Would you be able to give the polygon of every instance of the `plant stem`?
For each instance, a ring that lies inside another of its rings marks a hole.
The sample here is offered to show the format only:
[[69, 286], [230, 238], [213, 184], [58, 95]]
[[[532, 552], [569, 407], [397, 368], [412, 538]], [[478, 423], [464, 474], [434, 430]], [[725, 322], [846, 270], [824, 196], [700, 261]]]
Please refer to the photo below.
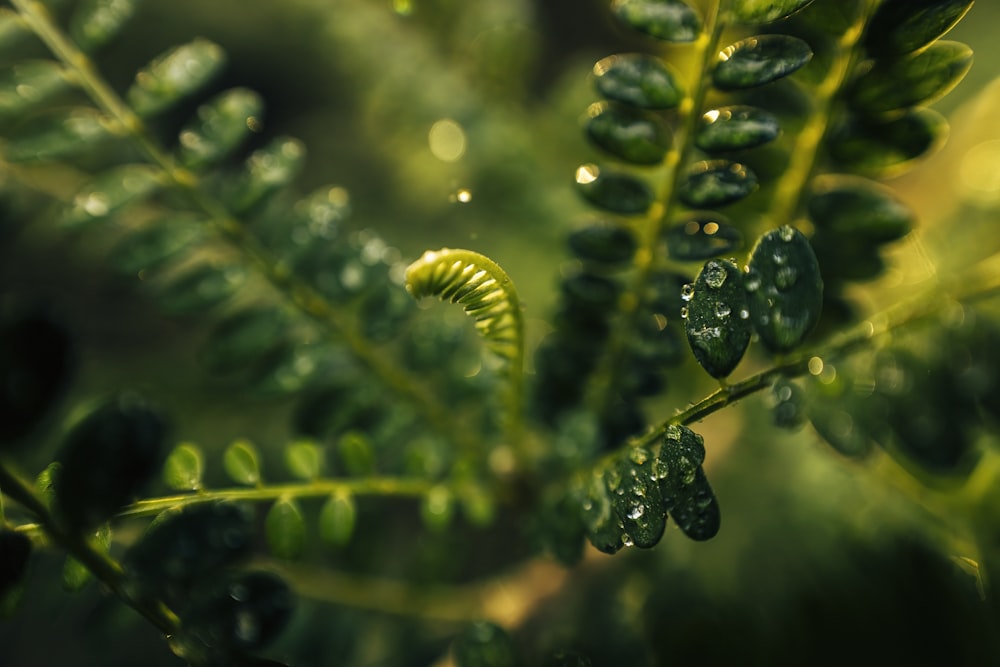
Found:
[[475, 449], [476, 443], [453, 425], [448, 409], [437, 401], [433, 395], [404, 373], [380, 350], [373, 347], [325, 297], [308, 283], [292, 274], [270, 255], [257, 239], [216, 200], [203, 189], [196, 174], [178, 165], [172, 156], [152, 138], [142, 120], [101, 77], [89, 57], [74, 45], [53, 21], [47, 9], [37, 0], [10, 0], [30, 28], [63, 64], [75, 75], [77, 84], [88, 94], [98, 107], [117, 122], [154, 165], [161, 169], [171, 187], [189, 198], [209, 219], [213, 229], [240, 251], [277, 291], [288, 299], [305, 315], [330, 334], [343, 340], [362, 363], [387, 386], [416, 405], [431, 425], [458, 445], [468, 450]]
[[157, 600], [133, 597], [128, 590], [125, 573], [120, 564], [105, 553], [97, 549], [83, 536], [63, 528], [30, 483], [25, 481], [4, 463], [0, 463], [0, 487], [5, 495], [16, 501], [35, 516], [39, 526], [50, 539], [83, 565], [99, 581], [126, 604], [143, 616], [167, 636], [175, 635], [180, 629], [179, 619], [166, 605]]
[[809, 91], [812, 107], [805, 125], [796, 135], [794, 144], [788, 152], [789, 162], [775, 188], [775, 192], [766, 215], [771, 221], [771, 227], [790, 223], [801, 207], [801, 203], [808, 193], [807, 186], [817, 172], [821, 148], [829, 135], [831, 124], [840, 103], [838, 95], [858, 62], [863, 58], [863, 52], [857, 46], [863, 36], [865, 27], [872, 10], [868, 2], [862, 6], [852, 24], [837, 41], [832, 63], [820, 83]]
[[621, 380], [622, 358], [642, 312], [643, 297], [652, 274], [661, 258], [655, 253], [664, 228], [673, 218], [679, 205], [676, 194], [683, 175], [682, 166], [689, 162], [695, 150], [693, 138], [710, 86], [711, 66], [724, 26], [720, 19], [722, 11], [721, 1], [710, 4], [701, 36], [693, 45], [696, 67], [691, 70], [696, 75], [690, 93], [685, 96], [678, 109], [679, 118], [671, 149], [664, 158], [665, 188], [661, 196], [665, 201], [665, 206], [655, 213], [644, 231], [643, 243], [636, 255], [635, 263], [636, 271], [633, 281], [619, 302], [619, 318], [613, 330], [607, 347], [590, 381], [585, 398], [588, 409], [599, 414], [612, 406]]
[[195, 494], [185, 494], [140, 500], [119, 511], [118, 518], [127, 518], [152, 516], [171, 508], [219, 500], [253, 502], [270, 502], [282, 497], [304, 498], [313, 497], [323, 497], [338, 493], [345, 493], [356, 496], [422, 496], [440, 484], [427, 480], [378, 477], [356, 479], [320, 479], [307, 482], [246, 488], [234, 488], [200, 491]]
[[725, 407], [770, 386], [775, 379], [782, 376], [797, 377], [809, 372], [810, 361], [842, 357], [870, 344], [872, 340], [898, 329], [925, 322], [955, 303], [971, 303], [1000, 295], [1000, 252], [979, 263], [967, 272], [943, 284], [934, 279], [933, 286], [914, 298], [901, 302], [845, 331], [818, 347], [791, 355], [775, 365], [734, 384], [721, 388], [643, 434], [628, 441], [624, 448], [652, 445], [662, 438], [670, 425], [685, 425], [697, 422]]

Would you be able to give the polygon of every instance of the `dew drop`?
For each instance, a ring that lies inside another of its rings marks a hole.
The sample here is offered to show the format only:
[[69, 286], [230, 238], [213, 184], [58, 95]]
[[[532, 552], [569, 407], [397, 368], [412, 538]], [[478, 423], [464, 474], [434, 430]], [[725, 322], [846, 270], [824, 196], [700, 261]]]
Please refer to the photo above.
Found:
[[784, 291], [790, 289], [796, 284], [798, 277], [798, 272], [793, 266], [784, 266], [775, 273], [775, 284], [779, 290]]
[[739, 312], [739, 317], [743, 320], [747, 320], [749, 317], [749, 311], [746, 309], [741, 309]]
[[644, 513], [644, 505], [638, 502], [634, 502], [629, 508], [627, 513], [627, 517], [632, 520], [636, 520], [642, 517]]
[[689, 301], [693, 298], [694, 294], [694, 285], [689, 283], [684, 285], [681, 290], [681, 297], [685, 302]]
[[682, 306], [680, 310], [680, 315], [682, 319], [687, 319], [689, 311], [687, 306]]
[[705, 281], [708, 286], [714, 289], [718, 289], [723, 286], [728, 276], [726, 269], [721, 263], [715, 262], [710, 262], [706, 265], [705, 272]]
[[721, 319], [727, 318], [730, 314], [731, 310], [730, 306], [721, 302], [716, 305], [715, 312], [716, 316]]
[[649, 451], [643, 447], [633, 447], [629, 453], [629, 459], [637, 465], [642, 465], [647, 461], [650, 455]]
[[780, 266], [784, 265], [787, 261], [787, 255], [783, 251], [777, 250], [772, 254], [772, 260], [776, 265]]
[[779, 234], [782, 240], [786, 242], [790, 242], [794, 239], [795, 235], [795, 230], [792, 226], [785, 225], [779, 228]]

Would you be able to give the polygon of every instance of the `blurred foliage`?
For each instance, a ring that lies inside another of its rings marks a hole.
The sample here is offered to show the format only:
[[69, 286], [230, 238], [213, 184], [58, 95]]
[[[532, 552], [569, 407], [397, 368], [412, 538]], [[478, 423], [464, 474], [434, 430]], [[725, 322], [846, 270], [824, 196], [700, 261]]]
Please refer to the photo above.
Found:
[[[993, 664], [1000, 660], [996, 579], [1000, 558], [998, 313], [993, 302], [1000, 161], [995, 3], [978, 2], [944, 40], [937, 39], [972, 3], [958, 0], [735, 1], [722, 24], [711, 0], [350, 0], [255, 3], [142, 0], [18, 0], [0, 6], [0, 520], [0, 665], [580, 665], [897, 663]], [[60, 31], [46, 46], [16, 13], [48, 17]], [[74, 72], [58, 34], [94, 66]], [[411, 294], [439, 296], [465, 308], [412, 301]], [[870, 17], [875, 28], [862, 37], [851, 17]]]

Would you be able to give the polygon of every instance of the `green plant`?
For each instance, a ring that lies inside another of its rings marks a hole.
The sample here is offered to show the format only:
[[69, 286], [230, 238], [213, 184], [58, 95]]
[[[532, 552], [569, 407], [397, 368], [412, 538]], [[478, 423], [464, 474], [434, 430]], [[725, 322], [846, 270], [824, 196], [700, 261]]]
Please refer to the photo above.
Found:
[[[917, 213], [878, 178], [900, 175], [942, 145], [948, 122], [929, 107], [963, 79], [973, 60], [968, 46], [940, 38], [968, 12], [972, 0], [615, 0], [610, 9], [628, 48], [596, 62], [583, 131], [597, 157], [574, 172], [580, 201], [536, 183], [557, 166], [526, 152], [545, 128], [571, 126], [557, 103], [550, 115], [512, 111], [497, 100], [528, 109], [522, 3], [346, 3], [335, 20], [306, 0], [274, 16], [303, 17], [302, 34], [326, 24], [350, 58], [338, 76], [356, 76], [357, 117], [376, 126], [373, 164], [392, 163], [394, 178], [364, 196], [407, 201], [410, 190], [446, 184], [451, 201], [440, 233], [352, 228], [349, 190], [313, 181], [303, 142], [264, 128], [265, 99], [237, 76], [223, 81], [227, 52], [204, 37], [173, 47], [134, 74], [109, 50], [140, 8], [127, 0], [12, 1], [0, 11], [3, 232], [18, 253], [64, 254], [97, 280], [82, 306], [45, 310], [30, 260], [17, 262], [0, 332], [3, 526], [0, 537], [0, 591], [5, 609], [46, 604], [54, 577], [76, 591], [94, 579], [117, 600], [88, 656], [136, 656], [166, 664], [350, 664], [567, 665], [749, 660], [761, 664], [833, 662], [865, 647], [869, 654], [984, 665], [1000, 655], [989, 629], [999, 617], [989, 578], [997, 564], [996, 431], [998, 257], [986, 231], [996, 204], [985, 184], [967, 231], [945, 222], [916, 234]], [[483, 198], [496, 208], [476, 211], [495, 227], [507, 217], [552, 220], [553, 232], [510, 221], [500, 242], [558, 276], [558, 291], [516, 281], [484, 253], [444, 247], [410, 260], [391, 243], [438, 247], [466, 237], [455, 210]], [[385, 57], [411, 64], [392, 90], [415, 93], [407, 114], [426, 136], [439, 173], [407, 163], [408, 121], [367, 85]], [[103, 315], [145, 338], [134, 353], [125, 335], [106, 348], [76, 332]], [[138, 617], [166, 638], [170, 651], [125, 636]], [[158, 360], [156, 346], [197, 353], [198, 373], [171, 372], [182, 356]], [[461, 169], [455, 167], [474, 138], [498, 151]], [[450, 43], [472, 49], [459, 64], [442, 64]], [[551, 146], [587, 151], [552, 129]], [[457, 35], [486, 26], [471, 48]], [[956, 248], [927, 260], [943, 238]], [[10, 649], [17, 661], [40, 649]]]

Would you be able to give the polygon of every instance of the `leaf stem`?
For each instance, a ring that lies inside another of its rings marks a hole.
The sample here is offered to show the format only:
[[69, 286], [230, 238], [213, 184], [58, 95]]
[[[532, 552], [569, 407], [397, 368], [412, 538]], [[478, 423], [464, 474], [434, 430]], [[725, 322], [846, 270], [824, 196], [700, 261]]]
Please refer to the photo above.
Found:
[[636, 254], [634, 279], [619, 302], [619, 319], [613, 330], [607, 347], [590, 381], [585, 400], [590, 410], [600, 414], [614, 404], [613, 399], [619, 387], [623, 366], [621, 360], [641, 312], [644, 293], [654, 270], [663, 257], [657, 257], [656, 249], [664, 228], [673, 217], [679, 204], [676, 194], [683, 175], [682, 165], [688, 162], [695, 150], [693, 138], [706, 97], [711, 86], [710, 80], [711, 66], [724, 26], [720, 18], [722, 12], [721, 1], [710, 4], [701, 36], [694, 42], [696, 68], [691, 69], [695, 79], [690, 92], [685, 96], [678, 109], [679, 119], [671, 149], [664, 158], [665, 187], [661, 197], [666, 204], [656, 211], [646, 227], [642, 246]]
[[38, 526], [50, 539], [83, 565], [99, 581], [126, 604], [134, 609], [167, 636], [175, 635], [181, 629], [178, 617], [162, 602], [147, 598], [138, 598], [130, 594], [125, 574], [120, 564], [105, 553], [97, 549], [85, 537], [64, 528], [52, 513], [30, 483], [25, 481], [5, 464], [0, 462], [0, 488], [5, 495], [16, 501], [36, 517]]
[[723, 408], [768, 387], [778, 376], [797, 377], [809, 372], [810, 361], [842, 357], [870, 344], [872, 340], [899, 329], [927, 321], [955, 303], [971, 303], [1000, 295], [1000, 253], [996, 253], [968, 271], [946, 283], [940, 283], [934, 278], [932, 287], [912, 299], [900, 302], [880, 313], [831, 338], [828, 342], [813, 349], [792, 354], [773, 366], [713, 392], [645, 433], [629, 440], [622, 449], [651, 445], [661, 439], [670, 425], [686, 425], [700, 421]]
[[140, 500], [119, 511], [118, 518], [129, 518], [153, 516], [167, 509], [195, 504], [222, 500], [252, 502], [270, 502], [282, 497], [302, 498], [327, 496], [337, 493], [345, 493], [356, 496], [421, 496], [441, 484], [430, 480], [381, 477], [370, 477], [355, 479], [319, 479], [307, 482], [244, 488], [232, 488], [200, 491], [194, 494], [183, 494]]

